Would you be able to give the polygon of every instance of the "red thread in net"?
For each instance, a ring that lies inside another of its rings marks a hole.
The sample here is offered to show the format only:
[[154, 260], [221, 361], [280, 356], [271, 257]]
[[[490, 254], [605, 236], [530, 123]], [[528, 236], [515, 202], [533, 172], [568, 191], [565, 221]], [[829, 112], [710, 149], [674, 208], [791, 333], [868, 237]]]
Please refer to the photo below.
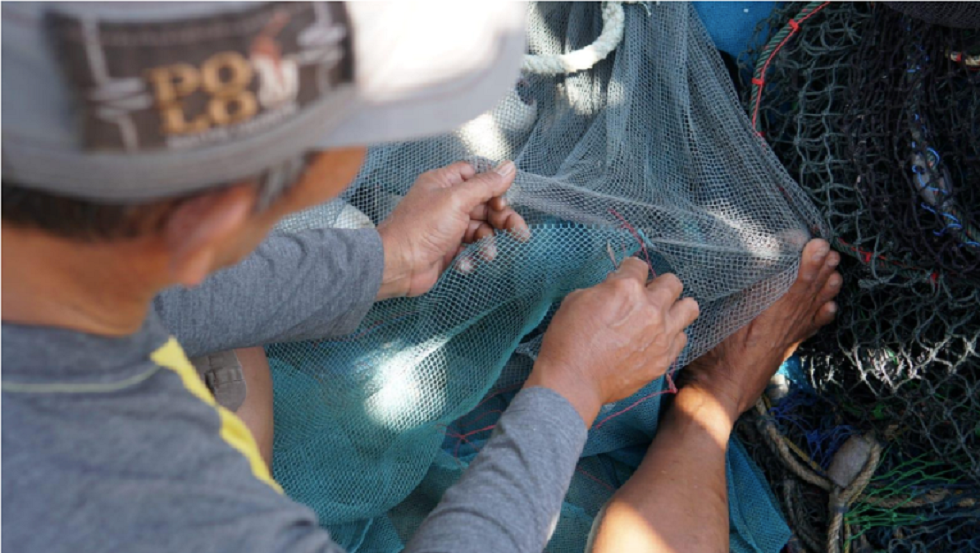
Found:
[[758, 78], [751, 80], [754, 84], [758, 81], [759, 86], [751, 119], [753, 128], [758, 129], [757, 122], [759, 111], [761, 104], [762, 86], [765, 81], [765, 76], [771, 62], [778, 53], [785, 45], [800, 29], [800, 24], [804, 22], [830, 4], [832, 2], [825, 2], [806, 15], [798, 20], [791, 19], [789, 23], [791, 30], [773, 50], [767, 58]]
[[603, 481], [597, 477], [589, 473], [583, 469], [577, 466], [575, 470], [579, 473], [599, 484], [611, 491], [615, 492], [616, 488], [606, 482]]
[[599, 430], [606, 422], [630, 411], [650, 399], [662, 395], [671, 394], [675, 394], [679, 391], [674, 381], [673, 376], [678, 368], [676, 360], [665, 375], [666, 380], [668, 385], [668, 389], [652, 393], [640, 398], [627, 407], [617, 412], [611, 414], [604, 418], [592, 427], [595, 430]]
[[643, 239], [632, 225], [621, 215], [614, 209], [610, 208], [609, 212], [621, 221], [625, 229], [629, 231], [638, 242], [645, 259], [653, 278], [657, 278], [657, 275], [646, 247]]

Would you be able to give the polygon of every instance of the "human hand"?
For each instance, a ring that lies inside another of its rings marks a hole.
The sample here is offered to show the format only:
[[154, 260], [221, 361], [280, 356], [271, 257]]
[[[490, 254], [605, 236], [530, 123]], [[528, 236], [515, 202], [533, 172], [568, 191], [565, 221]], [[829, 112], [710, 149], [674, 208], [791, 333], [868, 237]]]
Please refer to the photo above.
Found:
[[698, 305], [693, 298], [678, 299], [684, 287], [674, 274], [665, 274], [647, 284], [648, 266], [636, 258], [629, 258], [601, 284], [588, 289], [575, 291], [566, 297], [544, 336], [539, 356], [525, 387], [539, 386], [553, 389], [568, 400], [590, 427], [602, 405], [628, 397], [650, 382], [662, 376], [677, 358], [687, 343], [685, 330], [699, 315]]
[[[509, 230], [525, 240], [530, 236], [524, 219], [506, 204], [503, 195], [510, 187], [516, 175], [516, 166], [508, 160], [490, 171], [478, 174], [470, 163], [460, 162], [422, 174], [388, 218], [377, 227], [384, 247], [385, 265], [381, 288], [377, 299], [405, 296], [418, 296], [430, 290], [439, 277], [465, 245], [494, 235], [494, 230]], [[490, 242], [480, 254], [491, 261], [497, 252]], [[472, 265], [472, 259], [461, 261], [461, 271]]]

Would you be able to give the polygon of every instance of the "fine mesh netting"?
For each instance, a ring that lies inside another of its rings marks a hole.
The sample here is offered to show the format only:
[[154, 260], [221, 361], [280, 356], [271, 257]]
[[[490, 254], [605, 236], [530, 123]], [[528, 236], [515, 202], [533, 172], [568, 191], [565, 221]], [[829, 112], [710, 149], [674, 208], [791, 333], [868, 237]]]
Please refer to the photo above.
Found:
[[886, 5], [911, 17], [932, 24], [964, 29], [980, 29], [980, 9], [972, 2], [915, 2], [885, 2]]
[[[567, 292], [599, 283], [627, 255], [639, 255], [658, 273], [675, 272], [702, 308], [679, 366], [703, 353], [777, 300], [794, 281], [803, 244], [812, 234], [823, 234], [822, 221], [808, 199], [752, 128], [739, 103], [727, 71], [691, 5], [623, 5], [624, 17], [617, 20], [615, 5], [543, 3], [530, 6], [528, 38], [531, 53], [547, 57], [574, 51], [594, 42], [606, 25], [623, 25], [622, 40], [610, 55], [590, 69], [554, 75], [527, 72], [496, 108], [447, 136], [371, 149], [361, 173], [340, 200], [291, 217], [278, 230], [293, 233], [309, 227], [360, 227], [380, 223], [421, 173], [466, 158], [483, 170], [500, 159], [514, 159], [520, 171], [506, 199], [532, 226], [527, 242], [505, 233], [495, 236], [496, 259], [487, 263], [479, 253], [487, 242], [472, 245], [427, 295], [387, 301], [375, 305], [356, 332], [345, 338], [269, 346], [275, 389], [275, 476], [290, 496], [312, 507], [337, 541], [352, 551], [395, 551], [401, 547], [490, 436], [494, 423], [529, 373], [551, 315]], [[657, 427], [661, 394], [673, 390], [672, 380], [664, 377], [623, 401], [604, 407], [592, 429], [548, 551], [581, 551], [598, 509], [636, 468]], [[764, 480], [742, 446], [734, 442], [727, 457], [734, 551], [778, 551], [790, 536]]]
[[[979, 24], [980, 4], [908, 5], [818, 2], [790, 4], [772, 14], [766, 46], [744, 56], [754, 72], [745, 100], [751, 120], [829, 223], [834, 248], [844, 254], [840, 270], [845, 280], [837, 321], [804, 349], [791, 394], [759, 410], [757, 428], [742, 427], [742, 434], [780, 499], [800, 546], [807, 550], [908, 551], [980, 551], [980, 351], [980, 292], [980, 34]], [[832, 459], [850, 438], [868, 433], [882, 446], [881, 457], [866, 490], [841, 506], [823, 486]], [[842, 513], [836, 530], [832, 521], [835, 508]]]

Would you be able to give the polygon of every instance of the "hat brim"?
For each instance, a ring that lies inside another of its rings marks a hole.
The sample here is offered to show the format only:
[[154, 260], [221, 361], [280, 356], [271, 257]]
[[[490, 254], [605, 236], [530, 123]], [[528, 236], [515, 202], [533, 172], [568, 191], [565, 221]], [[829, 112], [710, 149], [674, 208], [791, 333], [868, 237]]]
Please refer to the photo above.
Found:
[[525, 49], [524, 21], [526, 14], [526, 4], [506, 2], [405, 2], [378, 2], [348, 3], [348, 14], [356, 31], [354, 47], [358, 103], [338, 126], [325, 133], [318, 146], [329, 148], [410, 140], [449, 132], [493, 107], [516, 83]]
[[[82, 145], [77, 112], [80, 103], [65, 83], [54, 51], [49, 46], [44, 23], [45, 13], [53, 8], [43, 3], [6, 3], [2, 7], [4, 80], [3, 172], [13, 183], [54, 193], [109, 202], [138, 202], [186, 194], [255, 175], [284, 160], [314, 150], [406, 140], [449, 132], [494, 106], [516, 82], [525, 48], [524, 28], [525, 4], [486, 2], [387, 2], [347, 3], [352, 39], [354, 81], [339, 86], [275, 128], [222, 143], [178, 150], [152, 150], [132, 152], [93, 151]], [[106, 21], [163, 18], [250, 9], [252, 4], [227, 3], [119, 4], [80, 3], [54, 6], [61, 11]]]

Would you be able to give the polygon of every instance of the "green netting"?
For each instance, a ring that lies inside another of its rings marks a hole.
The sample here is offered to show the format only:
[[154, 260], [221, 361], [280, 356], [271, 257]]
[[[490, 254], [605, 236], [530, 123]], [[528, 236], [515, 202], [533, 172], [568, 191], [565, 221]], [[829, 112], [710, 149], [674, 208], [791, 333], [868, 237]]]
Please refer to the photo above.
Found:
[[[740, 105], [727, 71], [691, 6], [684, 4], [623, 6], [625, 18], [617, 19], [615, 5], [542, 3], [528, 11], [530, 52], [547, 56], [571, 52], [592, 43], [605, 26], [622, 24], [622, 40], [610, 55], [590, 69], [560, 74], [526, 73], [496, 108], [448, 136], [372, 149], [356, 181], [340, 200], [295, 216], [282, 224], [281, 233], [316, 226], [367, 226], [383, 220], [420, 173], [465, 158], [483, 168], [500, 159], [514, 159], [520, 171], [507, 201], [532, 225], [527, 243], [503, 234], [496, 236], [496, 260], [483, 261], [478, 243], [462, 254], [474, 262], [466, 271], [455, 265], [426, 296], [382, 302], [373, 308], [358, 331], [346, 338], [268, 347], [275, 388], [275, 477], [291, 496], [313, 507], [338, 542], [354, 551], [397, 551], [487, 440], [494, 423], [529, 373], [551, 314], [567, 292], [600, 282], [626, 255], [641, 254], [657, 273], [675, 271], [685, 284], [685, 294], [699, 300], [702, 316], [689, 331], [690, 342], [679, 365], [708, 350], [780, 297], [795, 279], [802, 247], [811, 234], [823, 232], [820, 216], [752, 128]], [[665, 382], [662, 378], [626, 400], [604, 407], [593, 426], [549, 551], [581, 551], [596, 512], [637, 466], [656, 429]], [[733, 550], [778, 552], [789, 536], [763, 478], [740, 445], [733, 443], [728, 460]]]
[[[980, 494], [980, 292], [980, 244], [977, 229], [980, 215], [980, 5], [901, 5], [899, 11], [877, 3], [789, 3], [769, 19], [768, 45], [743, 57], [753, 74], [744, 99], [753, 124], [827, 219], [835, 248], [843, 254], [839, 320], [803, 350], [796, 391], [760, 418], [761, 429], [776, 425], [785, 442], [801, 452], [790, 455], [808, 470], [794, 469], [763, 430], [747, 430], [754, 454], [775, 488], [802, 547], [817, 551], [847, 547], [861, 551], [980, 551], [980, 516], [976, 502]], [[867, 490], [848, 508], [838, 532], [830, 528], [832, 497], [800, 474], [825, 475], [830, 460], [848, 438], [869, 432], [883, 447], [880, 463]]]

